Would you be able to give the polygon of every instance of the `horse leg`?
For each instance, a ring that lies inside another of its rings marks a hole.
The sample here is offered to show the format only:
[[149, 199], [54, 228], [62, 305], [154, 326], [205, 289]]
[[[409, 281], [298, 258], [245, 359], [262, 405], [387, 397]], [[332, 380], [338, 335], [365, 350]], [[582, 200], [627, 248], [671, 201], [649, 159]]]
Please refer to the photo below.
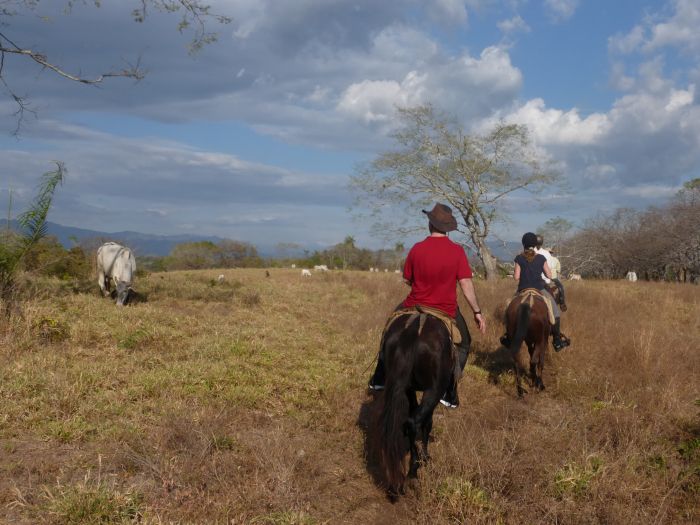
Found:
[[544, 390], [545, 386], [543, 380], [543, 369], [545, 360], [546, 350], [548, 343], [549, 337], [545, 330], [540, 341], [536, 348], [536, 376], [538, 381], [537, 385], [540, 391]]
[[404, 424], [404, 433], [408, 439], [410, 452], [410, 465], [408, 474], [408, 478], [413, 478], [417, 477], [417, 471], [419, 467], [419, 457], [418, 450], [416, 446], [416, 439], [418, 424], [417, 426], [414, 417], [409, 417], [407, 421]]
[[522, 378], [521, 369], [520, 365], [518, 361], [519, 357], [518, 355], [519, 351], [518, 351], [513, 358], [514, 362], [513, 364], [515, 376], [517, 393], [519, 398], [523, 398], [524, 394], [528, 392], [522, 385]]
[[[415, 430], [420, 427], [423, 432], [422, 440], [423, 444], [423, 451], [427, 457], [427, 443], [432, 425], [432, 416], [441, 396], [437, 393], [447, 388], [443, 384], [443, 389], [436, 388], [427, 390], [424, 393], [421, 402], [416, 411], [414, 417], [408, 418], [414, 429], [414, 439], [415, 441]], [[414, 440], [411, 443], [411, 465], [409, 471], [408, 476], [413, 478], [417, 477], [417, 472], [420, 465], [418, 456], [414, 457], [414, 450], [417, 452]]]
[[538, 380], [536, 367], [537, 361], [537, 344], [528, 344], [529, 362], [529, 379], [530, 385], [534, 387], [539, 388], [539, 384]]
[[422, 433], [423, 431], [422, 440], [422, 462], [427, 463], [430, 459], [428, 448], [429, 438], [432, 430], [433, 420], [433, 415], [431, 412], [425, 419], [422, 425]]

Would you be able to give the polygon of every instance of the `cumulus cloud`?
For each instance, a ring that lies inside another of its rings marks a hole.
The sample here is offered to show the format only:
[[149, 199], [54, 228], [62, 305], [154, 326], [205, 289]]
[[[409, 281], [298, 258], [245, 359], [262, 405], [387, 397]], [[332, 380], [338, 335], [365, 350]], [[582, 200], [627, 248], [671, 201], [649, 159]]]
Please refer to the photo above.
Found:
[[467, 22], [468, 14], [465, 0], [433, 0], [432, 14], [439, 20], [450, 23], [463, 24]]
[[579, 0], [544, 0], [544, 5], [551, 18], [556, 21], [563, 21], [572, 17], [578, 6]]
[[519, 14], [511, 18], [503, 20], [497, 23], [497, 27], [505, 34], [509, 35], [518, 32], [530, 32], [531, 28]]
[[685, 53], [696, 56], [700, 49], [700, 6], [696, 0], [673, 0], [672, 5], [672, 13], [668, 16], [658, 14], [648, 17], [641, 23], [625, 34], [618, 34], [609, 38], [609, 49], [613, 52], [626, 54], [638, 51], [653, 52], [665, 47], [674, 47]]
[[544, 100], [538, 98], [529, 101], [510, 115], [508, 120], [527, 125], [538, 143], [546, 145], [556, 145], [560, 144], [577, 145], [594, 144], [607, 134], [610, 128], [610, 123], [607, 116], [596, 112], [582, 119], [576, 108], [567, 111], [546, 108]]
[[390, 121], [394, 115], [396, 106], [412, 106], [439, 100], [440, 107], [462, 116], [465, 120], [471, 117], [483, 118], [506, 102], [512, 100], [522, 84], [522, 75], [510, 62], [508, 54], [500, 48], [491, 47], [484, 50], [478, 58], [466, 54], [428, 68], [424, 71], [410, 71], [402, 80], [367, 80], [351, 84], [341, 95], [337, 110], [350, 117], [360, 119], [368, 123]]

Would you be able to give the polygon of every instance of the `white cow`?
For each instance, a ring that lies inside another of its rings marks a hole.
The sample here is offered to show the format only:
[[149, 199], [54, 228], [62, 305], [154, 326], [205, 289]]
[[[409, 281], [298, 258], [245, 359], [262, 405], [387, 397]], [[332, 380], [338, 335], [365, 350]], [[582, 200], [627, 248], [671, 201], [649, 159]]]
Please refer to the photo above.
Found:
[[104, 297], [111, 295], [110, 287], [113, 282], [116, 290], [116, 304], [122, 306], [128, 302], [134, 275], [136, 271], [136, 265], [134, 256], [130, 249], [113, 242], [108, 242], [98, 248], [97, 253], [97, 261], [98, 283]]
[[304, 277], [311, 277], [312, 275], [310, 271], [311, 270], [306, 269], [302, 269], [301, 272], [301, 276]]
[[217, 278], [218, 283], [220, 284], [224, 283], [225, 279], [225, 275], [223, 274], [219, 274]]
[[626, 275], [626, 279], [631, 282], [637, 282], [638, 278], [636, 272], [630, 271], [628, 271]]
[[581, 281], [582, 279], [581, 275], [579, 274], [572, 273], [569, 277], [569, 280]]
[[315, 265], [314, 268], [315, 271], [328, 271], [328, 269], [327, 265]]

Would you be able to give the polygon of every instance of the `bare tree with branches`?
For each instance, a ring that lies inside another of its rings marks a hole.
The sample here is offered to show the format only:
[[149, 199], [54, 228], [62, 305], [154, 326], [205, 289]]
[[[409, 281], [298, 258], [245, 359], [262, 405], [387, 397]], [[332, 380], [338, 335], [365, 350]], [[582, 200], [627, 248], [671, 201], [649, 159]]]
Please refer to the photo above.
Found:
[[[380, 154], [369, 166], [360, 169], [351, 179], [351, 186], [359, 193], [358, 206], [369, 208], [375, 217], [380, 217], [388, 205], [399, 205], [414, 212], [434, 200], [442, 201], [454, 209], [461, 220], [458, 231], [465, 236], [467, 244], [474, 248], [483, 264], [487, 278], [495, 278], [497, 274], [497, 261], [486, 242], [491, 235], [493, 224], [507, 215], [504, 206], [507, 196], [520, 190], [532, 192], [541, 189], [555, 180], [555, 174], [545, 168], [545, 158], [531, 145], [527, 128], [522, 125], [499, 123], [489, 132], [482, 135], [468, 134], [456, 123], [437, 113], [431, 105], [410, 108], [402, 108], [397, 111], [402, 125], [393, 136], [398, 149]], [[382, 227], [391, 232], [408, 234], [405, 225], [389, 225]]]
[[[29, 48], [21, 41], [27, 38], [23, 35], [16, 36], [12, 34], [11, 18], [25, 11], [35, 12], [40, 8], [41, 0], [0, 0], [0, 82], [8, 97], [13, 100], [17, 108], [14, 114], [17, 122], [14, 134], [19, 133], [26, 113], [35, 113], [26, 96], [22, 96], [15, 91], [6, 76], [6, 60], [10, 57], [31, 61], [40, 67], [70, 81], [90, 85], [98, 85], [108, 78], [119, 77], [140, 80], [144, 78], [145, 70], [141, 68], [140, 57], [121, 70], [111, 70], [89, 77], [76, 73], [71, 73], [55, 62], [43, 51]], [[143, 22], [151, 9], [167, 13], [179, 13], [181, 17], [178, 26], [180, 33], [191, 29], [194, 33], [190, 45], [190, 52], [196, 52], [207, 44], [216, 41], [217, 35], [207, 29], [207, 22], [211, 20], [220, 23], [229, 23], [231, 18], [221, 15], [213, 14], [210, 7], [199, 0], [139, 0], [134, 2], [137, 6], [130, 12], [135, 22]], [[69, 14], [76, 0], [65, 0], [65, 11]], [[100, 7], [100, 0], [90, 0], [96, 7]]]

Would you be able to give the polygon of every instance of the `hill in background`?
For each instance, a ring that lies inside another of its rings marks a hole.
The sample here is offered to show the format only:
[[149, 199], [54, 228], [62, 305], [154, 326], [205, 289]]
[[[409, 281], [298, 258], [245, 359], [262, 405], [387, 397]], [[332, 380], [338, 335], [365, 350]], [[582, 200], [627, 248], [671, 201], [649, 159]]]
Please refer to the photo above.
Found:
[[[105, 241], [115, 241], [130, 247], [140, 256], [156, 256], [160, 257], [169, 255], [174, 247], [178, 244], [190, 242], [209, 241], [217, 243], [225, 239], [221, 237], [185, 234], [175, 235], [165, 235], [149, 234], [131, 231], [107, 232], [67, 226], [52, 222], [47, 222], [48, 235], [56, 237], [65, 248], [70, 248], [76, 243], [88, 239], [101, 239]], [[520, 243], [511, 241], [492, 241], [488, 243], [497, 258], [502, 261], [510, 262], [521, 249]], [[277, 256], [274, 245], [255, 245], [261, 257], [273, 258]], [[299, 252], [291, 255], [301, 257], [305, 248], [311, 253], [318, 248], [300, 247]], [[3, 219], [0, 223], [0, 228], [7, 228], [7, 220]], [[476, 256], [468, 252], [470, 261], [476, 262]], [[17, 229], [17, 223], [14, 219], [10, 224], [13, 229]]]

